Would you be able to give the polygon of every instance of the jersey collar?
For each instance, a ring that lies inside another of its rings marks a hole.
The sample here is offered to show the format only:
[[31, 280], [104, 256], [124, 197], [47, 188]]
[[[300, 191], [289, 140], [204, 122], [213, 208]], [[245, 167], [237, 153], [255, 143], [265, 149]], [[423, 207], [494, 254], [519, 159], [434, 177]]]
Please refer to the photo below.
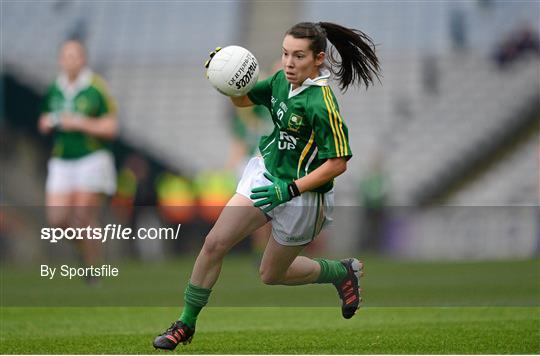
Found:
[[75, 97], [79, 92], [85, 89], [90, 86], [93, 72], [87, 67], [82, 69], [74, 83], [69, 83], [68, 79], [66, 74], [62, 72], [58, 77], [56, 81], [59, 89], [61, 90], [63, 94], [66, 99], [71, 99]]
[[292, 84], [290, 84], [290, 88], [288, 97], [289, 99], [299, 94], [306, 89], [311, 86], [328, 86], [328, 81], [330, 77], [330, 71], [327, 69], [322, 69], [319, 76], [313, 79], [308, 78], [303, 82], [301, 86], [293, 90], [292, 88]]

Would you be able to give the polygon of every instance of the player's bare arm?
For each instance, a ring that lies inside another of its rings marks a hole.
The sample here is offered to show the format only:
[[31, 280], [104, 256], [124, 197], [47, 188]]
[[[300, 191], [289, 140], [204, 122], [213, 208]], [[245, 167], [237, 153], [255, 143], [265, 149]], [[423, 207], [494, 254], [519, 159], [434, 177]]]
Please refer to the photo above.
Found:
[[301, 193], [315, 189], [321, 186], [329, 181], [345, 172], [347, 168], [347, 160], [344, 158], [330, 158], [324, 163], [319, 167], [307, 175], [295, 181], [296, 184], [300, 192]]
[[237, 107], [246, 107], [253, 106], [254, 104], [249, 98], [247, 95], [243, 95], [245, 96], [235, 97], [230, 97], [231, 100], [233, 104]]

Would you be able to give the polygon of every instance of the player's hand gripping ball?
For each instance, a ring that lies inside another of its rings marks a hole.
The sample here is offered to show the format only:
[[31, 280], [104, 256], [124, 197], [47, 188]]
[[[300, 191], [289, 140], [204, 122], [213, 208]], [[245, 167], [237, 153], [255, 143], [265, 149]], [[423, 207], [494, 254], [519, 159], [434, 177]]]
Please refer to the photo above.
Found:
[[206, 74], [208, 79], [215, 88], [221, 93], [228, 96], [238, 97], [246, 94], [254, 87], [257, 82], [259, 73], [259, 65], [255, 57], [246, 49], [242, 47], [233, 45], [222, 48], [218, 47], [210, 54], [210, 58], [206, 61], [205, 66], [207, 70]]

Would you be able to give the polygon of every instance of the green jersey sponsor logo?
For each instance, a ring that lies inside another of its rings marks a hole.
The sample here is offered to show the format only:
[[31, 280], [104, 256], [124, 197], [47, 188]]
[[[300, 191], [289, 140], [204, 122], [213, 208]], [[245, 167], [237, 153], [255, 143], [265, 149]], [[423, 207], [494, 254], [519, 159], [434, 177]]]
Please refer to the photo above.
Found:
[[292, 114], [290, 118], [289, 117], [288, 130], [291, 131], [298, 132], [302, 124], [303, 118], [303, 117], [296, 114]]
[[296, 148], [297, 143], [297, 139], [293, 136], [284, 131], [280, 131], [280, 138], [278, 142], [278, 149], [281, 150], [295, 150]]

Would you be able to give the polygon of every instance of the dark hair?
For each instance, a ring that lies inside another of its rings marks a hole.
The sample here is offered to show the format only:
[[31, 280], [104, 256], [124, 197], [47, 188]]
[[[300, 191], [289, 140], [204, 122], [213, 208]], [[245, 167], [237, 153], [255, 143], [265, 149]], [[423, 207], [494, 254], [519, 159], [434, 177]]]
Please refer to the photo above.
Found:
[[332, 72], [337, 78], [340, 83], [341, 91], [346, 91], [350, 84], [362, 83], [367, 87], [373, 84], [374, 77], [380, 81], [380, 68], [379, 61], [375, 53], [375, 45], [370, 37], [360, 30], [350, 29], [334, 23], [326, 22], [313, 23], [309, 22], [303, 22], [295, 25], [286, 32], [286, 35], [290, 35], [296, 38], [305, 38], [311, 41], [310, 48], [316, 56], [319, 52], [326, 52], [327, 44], [327, 40], [332, 44], [339, 54], [341, 61], [337, 59], [333, 50], [329, 52], [328, 61]]

